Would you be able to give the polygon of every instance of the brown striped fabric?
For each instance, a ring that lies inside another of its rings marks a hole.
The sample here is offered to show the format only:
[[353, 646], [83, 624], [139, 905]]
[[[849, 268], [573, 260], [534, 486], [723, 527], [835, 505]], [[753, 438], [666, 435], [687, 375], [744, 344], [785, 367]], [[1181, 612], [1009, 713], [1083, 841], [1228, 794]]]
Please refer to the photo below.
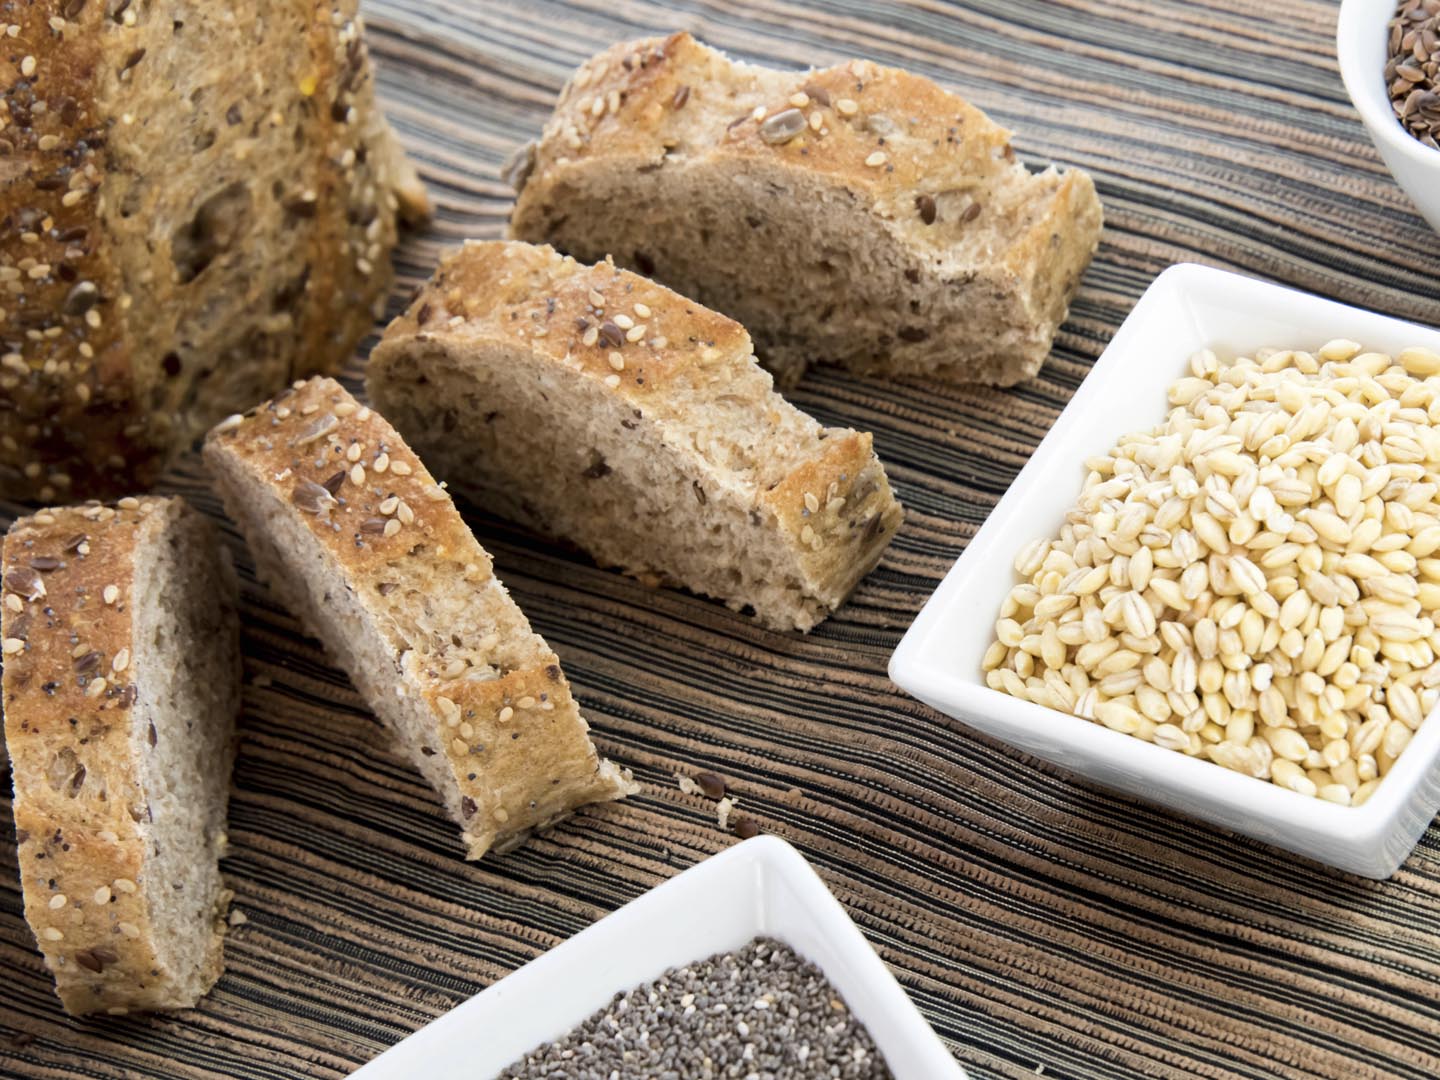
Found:
[[[882, 384], [820, 369], [793, 396], [820, 419], [870, 430], [910, 515], [887, 557], [846, 609], [807, 637], [770, 633], [714, 604], [677, 592], [654, 592], [468, 506], [466, 513], [516, 598], [561, 656], [605, 753], [632, 766], [646, 790], [626, 803], [587, 810], [516, 853], [469, 865], [428, 787], [394, 755], [351, 687], [260, 586], [234, 536], [245, 582], [247, 681], [227, 872], [247, 921], [230, 935], [227, 974], [199, 1009], [174, 1016], [75, 1022], [63, 1017], [22, 918], [9, 813], [0, 827], [0, 1077], [337, 1077], [610, 910], [734, 841], [716, 828], [712, 803], [679, 792], [672, 774], [710, 768], [733, 779], [743, 812], [805, 852], [974, 1077], [1434, 1077], [1440, 1074], [1440, 833], [1433, 827], [1398, 874], [1383, 884], [1347, 876], [1083, 784], [973, 734], [898, 693], [884, 666], [901, 633], [1046, 430], [1149, 280], [1173, 261], [1205, 261], [1431, 325], [1440, 320], [1440, 243], [1385, 172], [1347, 101], [1334, 63], [1335, 4], [1313, 0], [836, 0], [576, 0], [572, 3], [376, 0], [365, 5], [384, 99], [439, 205], [435, 224], [403, 247], [392, 314], [447, 244], [502, 233], [510, 195], [497, 176], [507, 152], [538, 130], [571, 67], [610, 41], [683, 28], [743, 58], [790, 67], [862, 55], [938, 78], [1014, 129], [1023, 159], [1083, 166], [1095, 176], [1108, 216], [1100, 252], [1043, 374], [1015, 390]], [[193, 458], [165, 484], [218, 513]]]

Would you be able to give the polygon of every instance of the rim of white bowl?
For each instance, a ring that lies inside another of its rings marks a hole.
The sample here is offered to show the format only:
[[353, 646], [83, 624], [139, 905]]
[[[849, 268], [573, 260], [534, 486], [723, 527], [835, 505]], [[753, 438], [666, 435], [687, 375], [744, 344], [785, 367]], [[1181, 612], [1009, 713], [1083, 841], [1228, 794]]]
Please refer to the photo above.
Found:
[[1409, 133], [1394, 115], [1384, 81], [1383, 68], [1386, 57], [1384, 30], [1398, 7], [1394, 0], [1342, 0], [1337, 25], [1337, 59], [1343, 83], [1354, 106], [1374, 138], [1384, 143], [1385, 147], [1421, 165], [1440, 171], [1440, 150], [1430, 149]]

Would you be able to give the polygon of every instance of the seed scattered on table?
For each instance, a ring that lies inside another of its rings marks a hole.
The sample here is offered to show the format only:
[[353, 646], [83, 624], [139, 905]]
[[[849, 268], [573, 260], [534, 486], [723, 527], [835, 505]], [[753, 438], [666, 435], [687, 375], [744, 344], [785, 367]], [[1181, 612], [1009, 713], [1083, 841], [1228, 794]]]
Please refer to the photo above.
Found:
[[779, 1077], [801, 1080], [836, 1077], [851, 1080], [888, 1080], [892, 1076], [869, 1035], [819, 969], [779, 942], [760, 938], [736, 952], [724, 953], [668, 972], [652, 982], [616, 996], [610, 1004], [557, 1041], [543, 1045], [501, 1073], [499, 1080], [620, 1080]]
[[1124, 436], [1109, 454], [1088, 460], [1083, 492], [1055, 540], [1036, 540], [1020, 550], [1014, 563], [1021, 580], [1005, 600], [983, 663], [988, 686], [1323, 800], [1354, 806], [1367, 800], [1440, 698], [1440, 471], [1440, 352], [1412, 347], [1393, 357], [1338, 339], [1312, 353], [1270, 349], [1224, 364], [1208, 349], [1191, 358], [1191, 375], [1170, 387], [1171, 411], [1162, 426]]

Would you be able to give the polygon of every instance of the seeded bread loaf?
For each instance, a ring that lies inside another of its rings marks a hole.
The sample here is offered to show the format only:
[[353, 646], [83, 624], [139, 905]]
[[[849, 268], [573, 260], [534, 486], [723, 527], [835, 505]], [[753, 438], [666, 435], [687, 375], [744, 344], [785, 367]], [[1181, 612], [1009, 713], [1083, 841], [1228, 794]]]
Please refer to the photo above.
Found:
[[355, 0], [195, 3], [58, 1], [9, 5], [0, 20], [0, 155], [0, 494], [49, 501], [120, 493], [149, 485], [170, 456], [223, 416], [285, 386], [299, 373], [337, 368], [371, 326], [388, 289], [397, 212], [424, 213], [424, 194], [376, 105]]
[[821, 71], [783, 72], [737, 63], [681, 34], [613, 46], [583, 65], [565, 88], [538, 144], [520, 152], [509, 173], [519, 192], [510, 227], [516, 239], [547, 242], [583, 261], [612, 258], [739, 320], [755, 337], [763, 360], [786, 385], [811, 362], [838, 363], [865, 374], [919, 375], [1007, 385], [1033, 375], [1043, 362], [1097, 243], [1102, 214], [1090, 177], [1078, 170], [1032, 174], [1014, 158], [1007, 131], [929, 80], [859, 60]]
[[195, 1004], [222, 971], [223, 918], [230, 896], [219, 875], [241, 678], [234, 573], [210, 523], [179, 499], [131, 499], [114, 508], [97, 504], [44, 511], [16, 522], [3, 542], [3, 682], [5, 733], [12, 761], [18, 858], [25, 912], [66, 1009], [73, 1014], [183, 1008]]
[[451, 256], [375, 348], [366, 374], [370, 397], [435, 466], [485, 506], [584, 548], [598, 561], [656, 584], [679, 585], [754, 612], [768, 627], [808, 630], [834, 610], [876, 564], [902, 519], [869, 434], [823, 426], [782, 399], [755, 360], [747, 332], [731, 320], [608, 262], [589, 268], [542, 245], [471, 242]]
[[328, 378], [300, 382], [265, 405], [219, 424], [206, 440], [205, 457], [231, 516], [242, 526], [261, 575], [329, 650], [389, 729], [398, 747], [442, 797], [451, 817], [461, 826], [468, 859], [507, 849], [584, 804], [623, 797], [636, 790], [627, 772], [598, 757], [556, 656], [531, 626], [494, 574], [491, 559], [474, 538], [445, 492], [386, 421]]

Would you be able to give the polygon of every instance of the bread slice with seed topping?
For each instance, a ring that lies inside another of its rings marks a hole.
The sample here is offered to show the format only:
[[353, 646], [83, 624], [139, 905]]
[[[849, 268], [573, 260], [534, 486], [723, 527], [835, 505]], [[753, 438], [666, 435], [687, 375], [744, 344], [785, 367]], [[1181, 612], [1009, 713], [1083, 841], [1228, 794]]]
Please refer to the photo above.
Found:
[[97, 504], [42, 511], [17, 521], [5, 537], [3, 555], [3, 683], [5, 734], [12, 760], [19, 867], [26, 914], [66, 1010], [75, 1014], [184, 1008], [195, 1004], [221, 974], [224, 915], [230, 896], [220, 876], [240, 679], [236, 585], [228, 557], [209, 522], [180, 499], [129, 499], [112, 508]]
[[328, 649], [388, 728], [401, 751], [443, 798], [450, 816], [461, 826], [468, 859], [517, 846], [526, 836], [589, 803], [620, 798], [637, 790], [628, 773], [598, 756], [558, 660], [493, 574], [491, 558], [476, 541], [447, 494], [382, 416], [356, 402], [335, 380], [305, 380], [252, 413], [223, 422], [208, 435], [204, 455], [231, 516], [241, 526], [262, 576]]
[[179, 0], [7, 3], [0, 18], [0, 222], [0, 493], [41, 502], [118, 495], [150, 485], [172, 457], [222, 417], [286, 386], [299, 375], [338, 369], [371, 326], [388, 293], [398, 217], [424, 216], [426, 197], [377, 104], [358, 0], [230, 0], [216, 5]]
[[918, 375], [1007, 385], [1033, 375], [1043, 362], [1097, 244], [1102, 214], [1092, 181], [1080, 170], [1032, 174], [1014, 158], [1007, 132], [969, 104], [926, 79], [859, 59], [819, 71], [785, 72], [737, 63], [683, 33], [613, 46], [581, 66], [564, 90], [538, 144], [521, 151], [508, 173], [519, 189], [510, 229], [516, 239], [548, 243], [587, 262], [610, 256], [740, 321], [756, 338], [763, 360], [786, 385], [810, 363], [836, 363], [870, 374]]
[[589, 268], [544, 246], [471, 242], [446, 260], [406, 313], [389, 326], [366, 371], [370, 396], [434, 466], [489, 507], [583, 548], [598, 561], [657, 584], [679, 585], [752, 611], [770, 628], [808, 630], [841, 604], [882, 554], [903, 516], [867, 434], [822, 426], [777, 395], [743, 328], [695, 302], [607, 262]]

